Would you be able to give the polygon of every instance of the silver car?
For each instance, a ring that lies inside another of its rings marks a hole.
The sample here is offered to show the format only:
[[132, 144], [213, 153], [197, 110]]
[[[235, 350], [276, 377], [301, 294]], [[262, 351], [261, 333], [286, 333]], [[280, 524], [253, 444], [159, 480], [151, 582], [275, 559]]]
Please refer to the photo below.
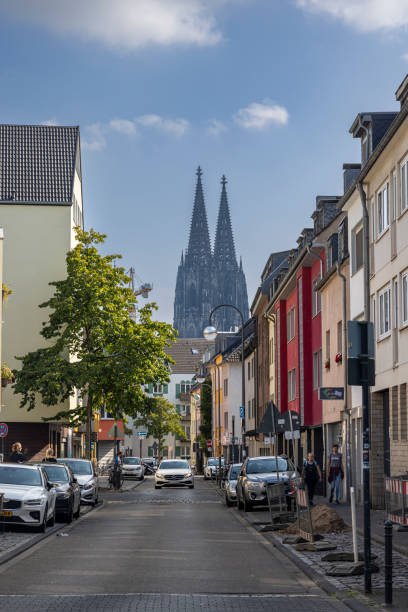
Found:
[[236, 492], [236, 485], [242, 466], [241, 462], [236, 464], [233, 464], [229, 467], [226, 479], [224, 482], [225, 500], [227, 506], [229, 507], [236, 503], [237, 499]]
[[184, 460], [162, 460], [155, 474], [155, 488], [159, 489], [164, 486], [187, 486], [191, 489], [194, 488], [194, 477], [190, 466], [188, 462]]
[[82, 459], [60, 458], [62, 459], [57, 459], [58, 462], [67, 464], [71, 469], [81, 489], [81, 504], [89, 504], [96, 506], [99, 500], [99, 492], [98, 479], [96, 475], [91, 461]]
[[49, 481], [45, 472], [40, 466], [14, 463], [5, 463], [0, 465], [0, 492], [3, 496], [3, 505], [0, 511], [0, 521], [4, 523], [25, 525], [32, 527], [37, 527], [40, 531], [45, 532], [47, 524], [55, 525], [56, 501], [57, 494], [54, 485]]
[[[204, 480], [211, 479], [215, 479], [219, 469], [219, 458], [218, 458], [210, 457], [212, 458], [208, 458], [207, 463], [204, 469]], [[225, 459], [221, 458], [221, 467], [225, 466], [224, 465], [224, 460]]]
[[122, 465], [122, 474], [124, 479], [135, 478], [139, 480], [144, 480], [144, 467], [141, 462], [141, 461], [138, 457], [134, 457], [128, 456], [129, 457], [124, 457]]
[[238, 508], [249, 511], [256, 505], [267, 505], [267, 497], [266, 488], [267, 484], [277, 483], [279, 474], [279, 480], [285, 483], [285, 491], [288, 502], [295, 495], [294, 482], [296, 475], [295, 467], [291, 461], [284, 457], [264, 456], [245, 459], [236, 487]]

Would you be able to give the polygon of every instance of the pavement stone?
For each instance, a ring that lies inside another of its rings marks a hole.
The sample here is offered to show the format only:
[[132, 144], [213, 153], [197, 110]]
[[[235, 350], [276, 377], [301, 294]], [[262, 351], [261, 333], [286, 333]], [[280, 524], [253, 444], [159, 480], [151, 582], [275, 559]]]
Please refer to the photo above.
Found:
[[330, 612], [347, 610], [343, 604], [331, 597], [323, 597], [315, 595], [268, 595], [264, 596], [244, 595], [237, 596], [233, 595], [148, 594], [114, 594], [116, 595], [54, 596], [0, 596], [0, 610], [6, 612], [56, 612], [113, 612], [200, 612], [204, 611], [219, 612], [285, 612], [297, 610], [300, 605], [303, 612]]

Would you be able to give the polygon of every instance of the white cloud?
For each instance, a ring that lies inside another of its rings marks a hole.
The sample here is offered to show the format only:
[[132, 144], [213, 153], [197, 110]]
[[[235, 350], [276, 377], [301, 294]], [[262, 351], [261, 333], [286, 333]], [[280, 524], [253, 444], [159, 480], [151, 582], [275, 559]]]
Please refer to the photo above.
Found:
[[224, 132], [227, 131], [227, 127], [223, 122], [216, 119], [209, 120], [209, 124], [207, 129], [208, 133], [214, 136], [218, 136]]
[[379, 30], [389, 30], [401, 28], [406, 28], [408, 25], [408, 0], [296, 0], [296, 4], [300, 7], [313, 12], [327, 14], [334, 18], [339, 19], [347, 24], [360, 31], [367, 32]]
[[137, 123], [144, 127], [152, 127], [165, 132], [178, 136], [183, 136], [189, 128], [190, 124], [187, 120], [182, 118], [174, 119], [167, 119], [155, 114], [146, 114], [136, 118]]
[[100, 151], [106, 147], [106, 140], [104, 134], [104, 129], [101, 123], [95, 123], [85, 127], [85, 135], [82, 141], [82, 147], [87, 150], [92, 151]]
[[56, 34], [76, 36], [85, 40], [96, 41], [113, 48], [131, 51], [149, 44], [168, 45], [178, 44], [204, 46], [217, 44], [222, 37], [217, 25], [214, 12], [220, 2], [212, 0], [116, 0], [34, 0], [1, 0], [0, 13], [7, 14], [16, 19], [45, 27]]
[[274, 104], [269, 101], [265, 101], [262, 103], [252, 103], [247, 107], [239, 110], [233, 117], [234, 121], [242, 127], [249, 129], [262, 130], [266, 129], [272, 125], [286, 125], [288, 121], [289, 117], [288, 111], [284, 107]]
[[46, 126], [58, 126], [59, 124], [59, 123], [56, 118], [51, 118], [41, 122], [41, 125]]
[[110, 121], [109, 125], [111, 129], [125, 135], [133, 136], [137, 133], [137, 129], [134, 122], [126, 119], [114, 119]]

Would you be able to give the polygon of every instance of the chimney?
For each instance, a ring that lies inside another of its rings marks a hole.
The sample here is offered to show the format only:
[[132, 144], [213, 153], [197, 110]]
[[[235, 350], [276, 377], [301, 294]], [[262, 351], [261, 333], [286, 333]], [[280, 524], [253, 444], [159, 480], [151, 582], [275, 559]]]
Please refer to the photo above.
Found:
[[361, 164], [355, 163], [343, 163], [343, 177], [344, 193], [346, 193], [350, 186], [353, 182], [358, 176], [361, 170]]
[[401, 103], [400, 104], [401, 109], [407, 101], [408, 99], [408, 74], [407, 74], [400, 85], [399, 86], [395, 94], [396, 98], [396, 100]]

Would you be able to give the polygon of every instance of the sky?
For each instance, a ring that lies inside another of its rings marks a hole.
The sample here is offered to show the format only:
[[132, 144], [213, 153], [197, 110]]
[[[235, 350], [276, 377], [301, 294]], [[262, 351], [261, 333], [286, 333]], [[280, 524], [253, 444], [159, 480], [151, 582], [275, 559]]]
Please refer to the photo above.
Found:
[[81, 135], [85, 225], [108, 235], [105, 251], [123, 254], [123, 266], [133, 266], [140, 281], [153, 283], [151, 298], [159, 304], [158, 317], [172, 323], [175, 282], [181, 251], [187, 247], [197, 168], [201, 165], [210, 232], [214, 237], [223, 173], [226, 177], [237, 254], [242, 256], [251, 304], [266, 260], [271, 252], [293, 248], [303, 227], [310, 227], [316, 195], [342, 195], [342, 163], [359, 161], [359, 144], [348, 132], [357, 112], [398, 110], [394, 92], [408, 71], [408, 0], [183, 0], [0, 0], [0, 119], [2, 123], [80, 125]]

